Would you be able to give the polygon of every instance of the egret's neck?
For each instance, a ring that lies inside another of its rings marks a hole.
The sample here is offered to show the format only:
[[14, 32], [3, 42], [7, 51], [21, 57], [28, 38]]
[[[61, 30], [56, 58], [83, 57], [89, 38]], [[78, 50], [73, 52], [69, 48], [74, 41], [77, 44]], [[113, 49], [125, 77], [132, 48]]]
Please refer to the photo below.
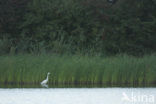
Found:
[[46, 80], [48, 80], [49, 76], [47, 73], [47, 77]]

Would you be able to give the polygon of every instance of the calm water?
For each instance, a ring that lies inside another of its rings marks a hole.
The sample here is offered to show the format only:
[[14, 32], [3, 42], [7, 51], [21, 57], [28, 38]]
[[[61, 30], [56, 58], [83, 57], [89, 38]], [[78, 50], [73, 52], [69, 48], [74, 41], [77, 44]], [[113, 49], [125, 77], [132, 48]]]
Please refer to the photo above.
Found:
[[0, 88], [0, 104], [156, 104], [156, 88]]

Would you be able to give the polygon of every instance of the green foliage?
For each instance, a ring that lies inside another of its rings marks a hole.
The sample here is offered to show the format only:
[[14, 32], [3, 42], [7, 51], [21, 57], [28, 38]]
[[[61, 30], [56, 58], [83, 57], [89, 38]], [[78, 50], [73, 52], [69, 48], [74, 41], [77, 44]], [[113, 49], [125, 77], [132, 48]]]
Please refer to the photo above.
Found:
[[[109, 31], [106, 37], [107, 37], [106, 41], [104, 41], [104, 43], [106, 46], [106, 50], [113, 51], [116, 53], [126, 53], [136, 55], [141, 55], [146, 53], [150, 53], [156, 50], [156, 47], [154, 46], [156, 37], [155, 34], [155, 29], [154, 29], [156, 25], [155, 24], [156, 15], [154, 11], [156, 8], [156, 4], [151, 0], [144, 0], [140, 1], [132, 0], [131, 1], [127, 0], [120, 0], [119, 3], [116, 4], [116, 6], [112, 7], [114, 14], [115, 15], [111, 16], [111, 23], [109, 24], [112, 24], [108, 30]], [[132, 6], [133, 4], [133, 8]]]
[[7, 39], [0, 39], [0, 55], [3, 54], [5, 54], [9, 52], [10, 48], [11, 44], [10, 46], [10, 41]]
[[62, 47], [67, 44], [73, 47], [70, 48], [75, 48], [79, 49], [84, 48], [88, 48], [92, 45], [97, 42], [96, 37], [100, 31], [94, 21], [94, 18], [90, 17], [90, 16], [87, 12], [83, 6], [81, 6], [79, 2], [71, 0], [65, 0], [67, 1], [61, 0], [56, 1], [50, 0], [52, 1], [46, 0], [40, 0], [40, 2], [36, 2], [39, 0], [34, 0], [29, 6], [30, 12], [26, 14], [24, 24], [23, 22], [22, 28], [26, 28], [25, 35], [29, 35], [32, 39], [37, 41], [38, 42], [45, 42], [43, 43], [47, 45], [47, 49], [48, 48], [55, 50], [54, 46], [57, 40], [62, 46]]
[[120, 53], [125, 53], [133, 55], [142, 55], [148, 53], [152, 53], [156, 51], [155, 41], [156, 37], [156, 11], [156, 0], [117, 0], [113, 3], [109, 3], [108, 0], [44, 0], [5, 0], [0, 0], [0, 39], [6, 37], [12, 42], [12, 46], [16, 48], [16, 53], [40, 53], [44, 52], [49, 53], [82, 53], [103, 54], [109, 55]]
[[24, 14], [25, 14], [26, 9], [27, 5], [27, 3], [30, 1], [28, 0], [0, 0], [0, 38], [7, 37], [15, 38], [19, 38], [19, 31], [20, 31], [18, 27], [23, 21], [22, 19]]

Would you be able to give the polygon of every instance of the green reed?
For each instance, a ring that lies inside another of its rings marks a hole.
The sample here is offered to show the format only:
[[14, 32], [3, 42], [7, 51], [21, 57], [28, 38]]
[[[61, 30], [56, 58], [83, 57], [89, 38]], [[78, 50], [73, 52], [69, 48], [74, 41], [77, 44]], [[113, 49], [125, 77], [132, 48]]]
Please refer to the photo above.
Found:
[[61, 55], [63, 56], [55, 55], [17, 55], [13, 56], [0, 56], [0, 83], [5, 83], [5, 84], [9, 83], [18, 84], [38, 84], [43, 80], [46, 78], [47, 71], [48, 72], [52, 73], [51, 74], [49, 78], [49, 84], [77, 84], [81, 85], [86, 84], [86, 85], [90, 84], [94, 85], [95, 84], [108, 84], [115, 85], [115, 84], [119, 85], [128, 84], [133, 85], [137, 85], [156, 84], [156, 55], [150, 55], [138, 58], [138, 57], [129, 56], [125, 55], [120, 55], [109, 57], [92, 56], [68, 55]]

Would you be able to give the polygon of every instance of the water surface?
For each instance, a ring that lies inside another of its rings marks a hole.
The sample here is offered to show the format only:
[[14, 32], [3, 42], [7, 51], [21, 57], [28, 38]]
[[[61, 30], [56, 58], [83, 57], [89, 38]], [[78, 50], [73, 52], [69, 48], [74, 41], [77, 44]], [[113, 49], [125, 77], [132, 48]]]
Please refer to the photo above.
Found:
[[156, 104], [156, 88], [0, 88], [0, 104]]

